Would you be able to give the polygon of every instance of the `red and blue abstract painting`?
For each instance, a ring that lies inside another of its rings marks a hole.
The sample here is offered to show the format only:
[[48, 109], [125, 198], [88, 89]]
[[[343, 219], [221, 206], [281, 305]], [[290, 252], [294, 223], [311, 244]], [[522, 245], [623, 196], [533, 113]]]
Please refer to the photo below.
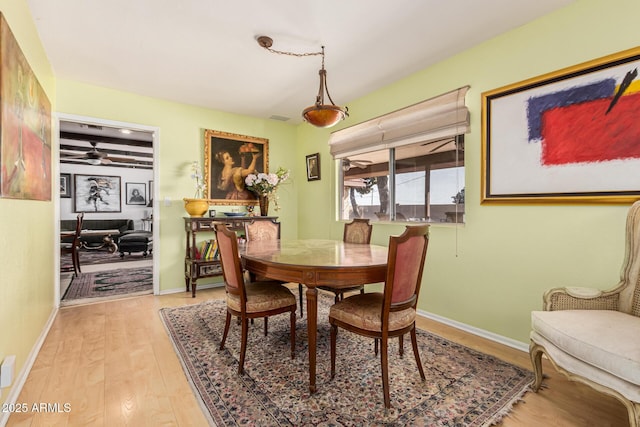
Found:
[[484, 156], [483, 188], [485, 200], [496, 198], [558, 198], [565, 201], [567, 197], [593, 198], [605, 202], [606, 196], [615, 196], [618, 203], [624, 195], [629, 201], [640, 198], [640, 51], [635, 49], [556, 72], [503, 88], [483, 93], [484, 125]]

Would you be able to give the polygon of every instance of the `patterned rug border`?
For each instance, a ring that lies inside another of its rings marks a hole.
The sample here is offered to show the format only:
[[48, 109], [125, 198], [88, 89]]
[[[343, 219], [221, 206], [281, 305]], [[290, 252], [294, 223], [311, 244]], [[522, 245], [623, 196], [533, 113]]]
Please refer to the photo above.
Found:
[[[530, 389], [530, 384], [533, 378], [533, 372], [504, 361], [496, 357], [473, 349], [426, 331], [417, 329], [419, 342], [433, 340], [443, 347], [456, 348], [478, 358], [490, 361], [502, 367], [506, 366], [519, 374], [520, 378], [511, 378], [512, 384], [506, 389], [501, 391], [502, 395], [494, 400], [488, 400], [482, 411], [474, 413], [475, 418], [471, 421], [465, 423], [458, 419], [450, 419], [454, 424], [443, 424], [441, 425], [472, 426], [480, 426], [487, 427], [501, 422], [512, 410], [516, 403], [523, 401], [523, 397]], [[181, 341], [169, 315], [173, 313], [185, 310], [189, 311], [210, 305], [224, 310], [225, 304], [224, 300], [210, 300], [201, 303], [175, 307], [166, 307], [159, 310], [159, 315], [189, 383], [208, 422], [213, 426], [237, 425], [235, 419], [229, 415], [214, 414], [207, 404], [214, 406], [214, 400], [218, 403], [221, 399], [220, 395], [213, 397], [199, 388], [198, 384], [203, 384], [203, 379], [198, 377], [196, 372], [192, 372], [195, 367], [189, 367], [188, 352]], [[379, 398], [380, 402], [374, 402], [373, 406], [380, 406], [377, 412], [382, 412], [386, 415], [375, 419], [367, 418], [361, 418], [362, 422], [383, 426], [391, 425], [395, 426], [410, 425], [434, 425], [433, 423], [425, 424], [407, 424], [416, 421], [410, 416], [427, 413], [418, 411], [419, 407], [412, 407], [396, 419], [390, 421], [386, 416], [388, 412], [382, 406], [381, 387], [374, 386], [375, 392], [380, 394]], [[308, 363], [306, 341], [306, 314], [303, 329], [298, 323], [297, 330], [296, 344], [299, 351], [300, 340], [305, 340], [303, 355], [304, 359], [303, 364], [306, 373], [308, 373]], [[287, 418], [285, 414], [278, 408], [270, 419], [277, 425], [298, 425]], [[255, 389], [259, 380], [254, 380], [245, 366], [245, 374], [241, 377], [241, 381], [248, 389]], [[303, 425], [337, 425], [338, 419], [331, 419], [312, 423], [307, 423]], [[306, 374], [303, 386], [306, 393], [297, 398], [308, 398], [308, 374]], [[405, 358], [409, 358], [415, 369], [415, 363], [410, 346], [406, 351]], [[228, 348], [224, 351], [230, 354], [237, 364], [237, 354]], [[332, 297], [320, 297], [319, 301], [324, 298], [326, 306], [332, 304]], [[426, 372], [429, 367], [425, 362], [425, 357], [421, 349], [421, 354]], [[444, 400], [448, 397], [445, 390], [440, 390], [445, 395], [439, 397]], [[229, 347], [229, 341], [232, 337], [233, 325], [230, 330], [230, 335], [227, 342]], [[269, 334], [272, 334], [273, 323], [270, 318], [270, 327]], [[355, 335], [341, 331], [342, 335], [355, 336]], [[357, 422], [343, 425], [362, 425]], [[260, 405], [266, 404], [263, 401], [257, 400]], [[299, 363], [297, 354], [295, 363]], [[394, 404], [392, 394], [392, 412]], [[379, 370], [374, 373], [379, 377]], [[390, 364], [392, 358], [390, 352]], [[298, 316], [297, 322], [301, 321]], [[437, 413], [432, 415], [438, 417]], [[462, 414], [466, 417], [469, 414]], [[288, 339], [288, 335], [283, 338]], [[248, 349], [252, 347], [250, 343]], [[319, 313], [321, 304], [319, 304]]]

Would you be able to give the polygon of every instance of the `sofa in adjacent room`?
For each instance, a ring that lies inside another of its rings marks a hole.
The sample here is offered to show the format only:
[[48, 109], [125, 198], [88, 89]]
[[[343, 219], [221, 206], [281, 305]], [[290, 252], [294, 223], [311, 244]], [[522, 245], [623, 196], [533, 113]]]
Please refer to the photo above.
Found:
[[[88, 247], [99, 247], [104, 245], [104, 237], [110, 235], [114, 243], [117, 244], [121, 235], [128, 231], [134, 230], [134, 221], [130, 219], [86, 219], [86, 215], [81, 229], [95, 231], [105, 230], [104, 234], [97, 233], [85, 234], [81, 234], [80, 240], [83, 246]], [[61, 232], [75, 230], [76, 219], [62, 220], [60, 226]], [[117, 232], [107, 233], [106, 230], [117, 230]]]

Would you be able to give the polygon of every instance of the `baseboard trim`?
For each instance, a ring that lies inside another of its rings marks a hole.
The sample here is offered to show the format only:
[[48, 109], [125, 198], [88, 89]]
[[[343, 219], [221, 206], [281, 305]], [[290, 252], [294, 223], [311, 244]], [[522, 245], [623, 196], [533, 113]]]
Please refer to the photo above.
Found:
[[[176, 288], [164, 290], [159, 291], [159, 295], [165, 295], [179, 293], [186, 292], [185, 288], [183, 287], [179, 287], [181, 288]], [[196, 289], [199, 290], [204, 289], [208, 289], [221, 287], [225, 286], [223, 282], [218, 282], [220, 283], [215, 283], [200, 285], [198, 285]]]
[[506, 337], [478, 328], [432, 313], [420, 310], [417, 310], [417, 314], [424, 317], [455, 328], [463, 331], [498, 343], [528, 353], [528, 344]]
[[[51, 328], [59, 309], [58, 307], [54, 307], [46, 323], [34, 345], [17, 377], [15, 382], [9, 393], [5, 402], [3, 403], [10, 405], [15, 404], [20, 394], [28, 376], [33, 366], [41, 348]], [[0, 427], [4, 427], [8, 421], [11, 412], [0, 412]]]

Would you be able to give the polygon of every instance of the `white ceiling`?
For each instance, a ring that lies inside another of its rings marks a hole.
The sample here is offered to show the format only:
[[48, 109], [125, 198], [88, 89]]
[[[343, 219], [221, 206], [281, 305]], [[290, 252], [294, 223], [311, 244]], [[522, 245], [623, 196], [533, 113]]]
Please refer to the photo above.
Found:
[[268, 35], [274, 39], [273, 49], [298, 52], [315, 52], [325, 45], [328, 88], [334, 101], [342, 105], [462, 51], [568, 4], [575, 0], [328, 0], [317, 1], [297, 0], [102, 0], [28, 0], [38, 32], [57, 77], [183, 103], [262, 118], [281, 116], [290, 118], [289, 123], [301, 123], [300, 112], [315, 101], [319, 82], [320, 56], [294, 57], [273, 54], [260, 47], [255, 40], [258, 35]]

